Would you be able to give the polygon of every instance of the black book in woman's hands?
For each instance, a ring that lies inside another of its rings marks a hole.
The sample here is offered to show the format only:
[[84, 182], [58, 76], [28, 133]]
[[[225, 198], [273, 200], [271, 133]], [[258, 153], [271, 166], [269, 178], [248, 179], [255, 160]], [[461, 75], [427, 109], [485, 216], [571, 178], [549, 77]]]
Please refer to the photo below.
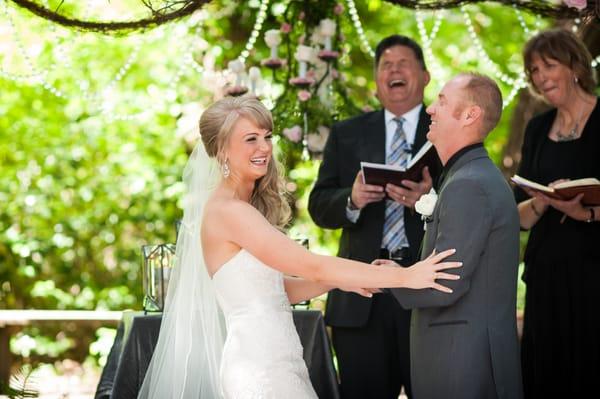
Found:
[[516, 185], [532, 190], [537, 191], [552, 198], [563, 200], [570, 200], [581, 193], [585, 194], [582, 200], [583, 205], [592, 206], [600, 205], [600, 181], [595, 178], [584, 178], [575, 180], [571, 180], [559, 183], [551, 187], [540, 184], [524, 178], [518, 175], [514, 175], [511, 179]]
[[389, 183], [398, 186], [402, 186], [401, 181], [406, 180], [417, 182], [422, 181], [422, 170], [426, 165], [429, 169], [429, 173], [433, 176], [441, 172], [441, 165], [436, 151], [431, 142], [427, 141], [410, 161], [405, 168], [395, 165], [391, 165], [365, 162], [361, 162], [361, 169], [363, 173], [363, 183], [385, 187]]

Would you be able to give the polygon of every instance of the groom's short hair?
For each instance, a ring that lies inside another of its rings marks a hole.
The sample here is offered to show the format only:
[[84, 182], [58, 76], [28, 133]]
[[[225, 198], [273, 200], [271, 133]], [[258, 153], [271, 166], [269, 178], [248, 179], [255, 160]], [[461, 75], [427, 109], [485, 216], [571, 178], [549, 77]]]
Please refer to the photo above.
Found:
[[502, 95], [498, 86], [494, 80], [485, 75], [473, 72], [466, 72], [459, 75], [469, 78], [468, 82], [463, 89], [465, 92], [465, 100], [470, 103], [479, 106], [483, 111], [483, 119], [482, 124], [483, 130], [482, 134], [486, 135], [495, 128], [499, 121], [502, 113], [502, 106], [503, 104]]

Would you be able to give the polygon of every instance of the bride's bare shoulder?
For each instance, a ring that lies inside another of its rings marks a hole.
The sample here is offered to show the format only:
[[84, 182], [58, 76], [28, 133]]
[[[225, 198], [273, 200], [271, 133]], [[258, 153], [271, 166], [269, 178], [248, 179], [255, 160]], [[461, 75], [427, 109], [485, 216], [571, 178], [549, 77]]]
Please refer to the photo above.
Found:
[[218, 194], [210, 197], [205, 206], [204, 215], [204, 221], [216, 220], [222, 222], [226, 220], [235, 220], [242, 216], [252, 213], [258, 212], [252, 205], [244, 201], [234, 198], [223, 196], [219, 196]]

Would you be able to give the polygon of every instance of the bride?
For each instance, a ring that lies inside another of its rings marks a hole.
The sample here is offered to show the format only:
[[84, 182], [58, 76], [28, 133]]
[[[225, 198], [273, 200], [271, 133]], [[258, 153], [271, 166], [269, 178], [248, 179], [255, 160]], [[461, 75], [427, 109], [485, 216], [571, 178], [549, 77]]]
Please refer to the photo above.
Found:
[[184, 171], [187, 192], [184, 201], [184, 217], [177, 241], [177, 261], [170, 284], [158, 342], [140, 392], [139, 398], [316, 398], [302, 355], [302, 348], [293, 323], [290, 305], [319, 295], [337, 286], [369, 297], [379, 287], [431, 288], [451, 292], [435, 280], [459, 278], [441, 270], [461, 266], [458, 262], [439, 262], [455, 251], [447, 250], [407, 268], [371, 265], [336, 257], [312, 254], [280, 231], [290, 218], [290, 209], [283, 195], [283, 181], [273, 154], [272, 134], [273, 124], [270, 112], [254, 97], [223, 98], [206, 109], [200, 120], [200, 133], [203, 145], [196, 146]]

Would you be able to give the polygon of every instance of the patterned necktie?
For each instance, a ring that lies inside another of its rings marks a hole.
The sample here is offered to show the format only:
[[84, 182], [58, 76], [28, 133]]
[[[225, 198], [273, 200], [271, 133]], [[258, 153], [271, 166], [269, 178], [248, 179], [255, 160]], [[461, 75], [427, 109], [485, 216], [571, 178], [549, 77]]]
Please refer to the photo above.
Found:
[[[382, 247], [387, 248], [390, 252], [395, 250], [404, 246], [408, 246], [408, 241], [404, 233], [404, 206], [392, 200], [386, 200], [385, 219], [383, 233]], [[406, 167], [410, 154], [410, 146], [407, 141], [403, 126], [405, 119], [396, 117], [392, 120], [398, 124], [392, 140], [389, 152], [386, 158], [386, 164], [395, 165]]]

